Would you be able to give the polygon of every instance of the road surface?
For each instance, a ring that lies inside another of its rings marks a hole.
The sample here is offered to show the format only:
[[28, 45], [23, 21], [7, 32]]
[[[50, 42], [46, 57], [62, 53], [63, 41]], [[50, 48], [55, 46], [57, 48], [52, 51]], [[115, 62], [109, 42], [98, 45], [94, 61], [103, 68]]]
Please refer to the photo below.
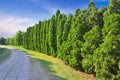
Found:
[[45, 72], [47, 71], [41, 66], [39, 62], [35, 61], [33, 60], [35, 59], [30, 58], [26, 53], [19, 50], [14, 49], [10, 49], [11, 51], [11, 55], [8, 57], [10, 58], [8, 58], [1, 63], [0, 64], [0, 80], [54, 80], [52, 76], [47, 73], [49, 72]]
[[29, 66], [29, 58], [25, 53], [18, 50], [11, 49], [12, 54], [11, 55], [9, 58], [0, 64], [0, 80], [28, 80]]

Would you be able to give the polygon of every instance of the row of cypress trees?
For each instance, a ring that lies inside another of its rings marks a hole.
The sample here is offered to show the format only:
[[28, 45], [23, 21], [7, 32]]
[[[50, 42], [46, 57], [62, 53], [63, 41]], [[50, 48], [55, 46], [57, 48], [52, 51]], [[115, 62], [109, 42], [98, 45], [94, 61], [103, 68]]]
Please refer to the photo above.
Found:
[[48, 20], [41, 21], [37, 24], [28, 28], [24, 35], [23, 42], [23, 47], [30, 50], [38, 51], [45, 54], [60, 58], [61, 59], [65, 61], [65, 63], [76, 69], [90, 73], [95, 74], [97, 79], [106, 80], [119, 80], [120, 78], [120, 28], [120, 0], [109, 0], [109, 4], [108, 8], [104, 7], [98, 10], [95, 5], [94, 2], [90, 2], [88, 6], [85, 10], [76, 9], [75, 14], [69, 14], [67, 17], [65, 14], [61, 14], [59, 9], [56, 13], [56, 14], [52, 16], [52, 18]]

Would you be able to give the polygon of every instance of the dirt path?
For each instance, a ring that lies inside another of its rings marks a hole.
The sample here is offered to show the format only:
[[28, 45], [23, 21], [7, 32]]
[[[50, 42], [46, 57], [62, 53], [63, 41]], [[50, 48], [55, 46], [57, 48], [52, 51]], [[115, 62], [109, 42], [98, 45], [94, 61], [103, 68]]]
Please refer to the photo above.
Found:
[[18, 50], [11, 49], [12, 54], [11, 54], [10, 58], [9, 58], [5, 61], [3, 62], [5, 63], [0, 64], [0, 80], [28, 80], [29, 65], [29, 59], [27, 55], [25, 53]]
[[30, 58], [23, 52], [18, 50], [12, 49], [10, 49], [12, 53], [11, 56], [0, 64], [0, 80], [53, 80], [49, 74], [45, 71], [39, 63], [40, 62], [35, 61], [35, 60]]

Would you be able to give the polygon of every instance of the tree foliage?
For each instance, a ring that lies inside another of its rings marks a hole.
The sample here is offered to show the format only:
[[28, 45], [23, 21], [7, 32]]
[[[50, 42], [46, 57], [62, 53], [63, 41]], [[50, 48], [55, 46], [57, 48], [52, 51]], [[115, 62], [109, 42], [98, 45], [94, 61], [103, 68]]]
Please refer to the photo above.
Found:
[[24, 44], [23, 37], [24, 39], [25, 32], [19, 31], [11, 38], [7, 38], [6, 40], [6, 44], [11, 45], [19, 46]]

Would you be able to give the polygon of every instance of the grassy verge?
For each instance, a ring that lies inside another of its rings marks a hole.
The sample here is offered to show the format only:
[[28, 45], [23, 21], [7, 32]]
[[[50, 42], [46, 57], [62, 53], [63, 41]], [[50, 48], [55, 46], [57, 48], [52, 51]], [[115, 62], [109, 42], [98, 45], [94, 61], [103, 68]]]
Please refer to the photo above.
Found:
[[25, 49], [21, 47], [13, 47], [24, 51], [31, 57], [31, 59], [38, 62], [45, 68], [46, 72], [51, 74], [52, 76], [53, 74], [54, 80], [93, 80], [93, 79], [92, 75], [89, 75], [79, 71], [77, 71], [70, 67], [66, 65], [65, 64], [62, 60], [55, 58], [52, 57], [45, 54], [43, 54], [41, 53], [28, 50]]
[[0, 48], [0, 63], [7, 58], [10, 54], [11, 53], [10, 50], [4, 48]]

